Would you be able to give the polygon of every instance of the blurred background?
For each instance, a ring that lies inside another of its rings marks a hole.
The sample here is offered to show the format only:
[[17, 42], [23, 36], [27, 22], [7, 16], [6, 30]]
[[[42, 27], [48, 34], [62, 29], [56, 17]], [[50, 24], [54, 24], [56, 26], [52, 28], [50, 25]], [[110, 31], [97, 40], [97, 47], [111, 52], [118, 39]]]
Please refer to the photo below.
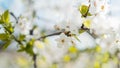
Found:
[[[8, 10], [13, 13], [16, 17], [23, 16], [28, 17], [32, 22], [35, 21], [32, 24], [38, 25], [38, 29], [40, 29], [40, 31], [46, 31], [47, 35], [48, 34], [55, 31], [54, 29], [54, 25], [58, 23], [70, 21], [73, 22], [78, 22], [79, 24], [80, 20], [81, 22], [78, 7], [80, 0], [0, 0], [0, 14], [1, 14], [6, 10]], [[92, 61], [89, 59], [95, 59], [90, 57], [92, 57], [92, 54], [90, 53], [89, 54], [83, 53], [83, 55], [80, 51], [81, 55], [80, 58], [77, 59], [77, 61], [66, 63], [67, 62], [70, 61], [70, 57], [64, 53], [66, 53], [68, 51], [64, 48], [58, 48], [56, 45], [58, 44], [55, 42], [55, 38], [57, 37], [50, 37], [45, 41], [48, 43], [43, 43], [39, 46], [37, 47], [40, 49], [39, 52], [40, 55], [39, 55], [37, 60], [38, 68], [94, 68], [94, 65], [96, 65], [96, 68], [116, 68], [120, 68], [120, 67], [117, 67], [116, 62], [117, 64], [117, 60], [118, 59], [114, 58], [115, 62], [113, 62], [111, 61], [105, 64], [104, 63], [102, 67], [99, 67], [99, 63], [95, 61], [95, 64], [90, 62]], [[25, 53], [20, 53], [16, 52], [17, 47], [15, 44], [17, 43], [12, 43], [11, 46], [9, 46], [7, 50], [3, 51], [0, 51], [0, 68], [33, 68], [32, 64], [33, 62], [31, 57]], [[119, 21], [120, 17], [120, 7], [119, 9], [120, 4], [120, 0], [111, 0], [107, 3], [110, 5], [110, 11], [109, 16], [114, 19]], [[84, 40], [82, 41], [83, 43], [80, 43], [78, 44], [82, 46], [77, 46], [77, 48], [82, 50], [86, 48], [90, 48], [94, 46], [95, 45], [95, 41], [94, 40], [89, 34], [85, 33], [84, 33], [80, 35], [80, 39]], [[106, 61], [106, 58], [104, 57], [108, 56], [108, 53], [106, 53], [102, 56]], [[64, 54], [64, 58], [63, 59], [65, 62], [59, 62], [63, 56]], [[35, 14], [35, 17], [32, 21], [31, 19], [33, 15], [31, 14]], [[96, 59], [101, 60], [101, 59], [101, 55]], [[11, 21], [14, 22], [16, 21], [12, 18]], [[93, 52], [90, 50], [88, 50], [87, 53], [90, 52]], [[73, 50], [71, 51], [76, 51], [73, 46]], [[85, 43], [86, 41], [89, 43]], [[30, 27], [30, 25], [27, 26]], [[2, 32], [1, 29], [0, 32]], [[27, 31], [24, 32], [27, 33]], [[99, 48], [98, 49], [99, 51]], [[62, 67], [63, 66], [65, 67]]]

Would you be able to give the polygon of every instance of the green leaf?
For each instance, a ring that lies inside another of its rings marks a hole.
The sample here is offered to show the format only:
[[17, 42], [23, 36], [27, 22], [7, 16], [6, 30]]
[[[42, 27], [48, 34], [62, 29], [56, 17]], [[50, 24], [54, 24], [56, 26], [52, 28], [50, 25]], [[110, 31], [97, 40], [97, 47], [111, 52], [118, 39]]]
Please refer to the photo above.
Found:
[[80, 34], [85, 32], [85, 30], [84, 29], [80, 29], [79, 32]]
[[26, 49], [22, 48], [16, 51], [21, 52], [26, 51], [24, 50]]
[[23, 52], [23, 51], [27, 53], [32, 56], [34, 55], [33, 47], [34, 41], [34, 39], [32, 39], [26, 44], [25, 48], [23, 45], [21, 45], [19, 50], [17, 51], [19, 52]]
[[92, 16], [92, 14], [88, 13], [87, 16]]
[[10, 17], [9, 12], [7, 9], [2, 15], [1, 17], [1, 21], [7, 23], [9, 22], [9, 15]]
[[18, 39], [19, 41], [23, 41], [25, 39], [25, 35], [20, 34]]
[[13, 31], [15, 30], [11, 27], [8, 28], [7, 26], [7, 30], [11, 33], [15, 32]]
[[[88, 11], [89, 10], [89, 7], [85, 5], [80, 6], [79, 10], [82, 15], [82, 16], [86, 15], [86, 13], [87, 13], [87, 16], [91, 16], [91, 14]], [[88, 12], [88, 13], [87, 13]]]
[[31, 39], [27, 44], [26, 48], [25, 49], [26, 53], [30, 54], [31, 56], [34, 55], [33, 47], [34, 41], [34, 39]]
[[26, 44], [32, 46], [33, 46], [35, 40], [33, 39], [32, 39]]
[[24, 45], [19, 45], [20, 47], [21, 48], [16, 51], [21, 52], [25, 51], [25, 49]]
[[4, 40], [3, 41], [8, 39], [9, 37], [9, 35], [4, 33], [1, 33], [0, 36], [0, 40]]
[[10, 27], [9, 29], [10, 33], [13, 33], [14, 31], [13, 27]]
[[27, 53], [32, 56], [33, 55], [34, 55], [33, 47], [27, 46], [25, 50], [26, 52]]
[[6, 41], [3, 45], [3, 49], [5, 49], [11, 44], [11, 40]]
[[88, 10], [88, 6], [84, 5], [80, 6], [80, 10], [79, 8], [81, 14], [84, 15], [86, 14]]
[[0, 19], [0, 24], [3, 24], [5, 22], [1, 20]]
[[14, 31], [13, 27], [12, 27], [11, 23], [9, 23], [4, 27], [9, 33], [13, 33]]

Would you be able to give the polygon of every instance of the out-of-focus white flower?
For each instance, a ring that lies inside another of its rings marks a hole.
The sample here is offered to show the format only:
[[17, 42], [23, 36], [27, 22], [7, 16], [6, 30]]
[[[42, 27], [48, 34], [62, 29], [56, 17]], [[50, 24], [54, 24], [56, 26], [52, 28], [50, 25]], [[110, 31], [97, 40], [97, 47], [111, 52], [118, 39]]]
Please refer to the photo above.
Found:
[[27, 18], [20, 18], [18, 21], [17, 27], [20, 31], [21, 35], [22, 34], [28, 35], [29, 34], [29, 30], [33, 27], [30, 26], [32, 26], [30, 22], [30, 21], [27, 20]]
[[65, 47], [71, 45], [71, 38], [66, 36], [64, 33], [62, 33], [59, 38], [56, 39], [57, 43], [57, 44], [59, 47], [64, 46]]
[[68, 22], [67, 23], [65, 22], [57, 25], [55, 25], [55, 29], [60, 30], [65, 30], [67, 32], [71, 32], [69, 33], [74, 34], [78, 35], [79, 33], [79, 31], [78, 31], [81, 25], [77, 24], [78, 23]]
[[65, 31], [69, 31], [73, 34], [78, 34], [79, 33], [78, 30], [80, 27], [80, 25], [78, 25], [75, 23], [68, 22], [66, 25]]
[[111, 31], [112, 32], [109, 32], [105, 34], [100, 36], [96, 39], [96, 43], [100, 45], [101, 46], [103, 51], [107, 51], [111, 53], [116, 53], [114, 52], [118, 49], [120, 49], [120, 35], [116, 33]]
[[116, 33], [115, 40], [113, 42], [120, 50], [120, 34], [118, 33]]
[[108, 0], [91, 0], [90, 3], [91, 1], [90, 12], [92, 14], [96, 14], [101, 13], [99, 14], [104, 14], [108, 13], [109, 9], [109, 7]]
[[39, 28], [35, 28], [33, 31], [33, 35], [35, 39], [36, 38], [40, 37], [40, 32]]
[[34, 48], [33, 49], [34, 53], [37, 53], [41, 50], [39, 49], [44, 49], [44, 43], [40, 41], [35, 41], [34, 44]]
[[105, 17], [101, 15], [97, 15], [97, 17], [96, 15], [92, 21], [91, 26], [91, 28], [89, 29], [93, 30], [93, 32], [97, 35], [101, 35], [107, 33], [105, 32], [110, 30], [111, 32], [111, 29], [108, 18]]
[[82, 18], [82, 22], [86, 28], [91, 28], [92, 21], [93, 23], [94, 16], [89, 16], [85, 18]]

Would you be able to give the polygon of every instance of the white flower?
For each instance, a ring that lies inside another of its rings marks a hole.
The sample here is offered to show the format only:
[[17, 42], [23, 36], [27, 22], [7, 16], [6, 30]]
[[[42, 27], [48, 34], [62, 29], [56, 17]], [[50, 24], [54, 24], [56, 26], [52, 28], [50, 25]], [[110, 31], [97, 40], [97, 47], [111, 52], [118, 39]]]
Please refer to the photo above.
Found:
[[29, 30], [33, 27], [30, 26], [32, 26], [30, 21], [29, 21], [25, 18], [20, 18], [18, 21], [17, 27], [20, 31], [21, 34], [25, 34], [25, 35], [29, 34]]
[[71, 44], [71, 40], [69, 36], [68, 38], [64, 33], [62, 33], [59, 38], [56, 39], [57, 43], [57, 44], [59, 47], [64, 46], [66, 47], [67, 46]]
[[44, 49], [44, 43], [40, 41], [35, 41], [34, 44], [34, 48], [33, 49], [34, 53], [36, 53], [40, 52], [40, 50]]
[[99, 13], [104, 14], [108, 13], [109, 9], [109, 7], [108, 0], [91, 0], [91, 4], [90, 11], [91, 14], [95, 14]]
[[55, 29], [60, 30], [65, 30], [65, 32], [69, 32], [69, 30], [71, 34], [75, 34], [78, 35], [79, 33], [79, 31], [78, 31], [81, 25], [77, 24], [78, 23], [68, 22], [65, 22], [55, 25]]
[[116, 33], [114, 42], [113, 43], [118, 46], [119, 50], [120, 48], [120, 35], [117, 33]]
[[96, 35], [101, 35], [106, 33], [106, 31], [111, 31], [111, 28], [108, 20], [105, 20], [109, 18], [105, 18], [105, 17], [101, 15], [97, 15], [92, 21], [91, 26], [91, 28]]
[[71, 22], [69, 22], [66, 24], [65, 31], [70, 31], [71, 34], [75, 34], [78, 35], [80, 33], [78, 31], [80, 27], [80, 25], [76, 25], [78, 24]]
[[85, 18], [82, 18], [82, 22], [86, 28], [91, 28], [91, 25], [94, 18], [94, 16], [89, 16]]

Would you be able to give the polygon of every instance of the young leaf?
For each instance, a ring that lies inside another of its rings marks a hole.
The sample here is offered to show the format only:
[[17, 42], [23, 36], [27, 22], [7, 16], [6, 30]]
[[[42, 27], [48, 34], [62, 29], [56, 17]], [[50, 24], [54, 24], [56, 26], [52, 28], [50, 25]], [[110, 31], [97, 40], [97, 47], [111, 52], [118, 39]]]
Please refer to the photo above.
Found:
[[14, 32], [14, 30], [11, 24], [12, 23], [9, 23], [4, 27], [10, 34]]
[[16, 51], [21, 52], [26, 51], [24, 50], [26, 49], [22, 48]]
[[2, 14], [1, 19], [1, 21], [7, 23], [9, 22], [9, 11], [7, 10]]
[[6, 41], [3, 45], [3, 49], [5, 49], [11, 44], [11, 40]]
[[19, 37], [19, 41], [23, 41], [25, 39], [25, 35], [20, 34]]
[[88, 16], [92, 16], [88, 11], [87, 17]]
[[0, 40], [4, 40], [3, 41], [8, 39], [9, 37], [9, 35], [4, 33], [1, 33], [0, 36]]
[[3, 24], [5, 22], [1, 20], [0, 19], [0, 24]]
[[79, 32], [80, 34], [85, 32], [85, 30], [84, 29], [80, 29]]
[[84, 5], [80, 6], [80, 10], [79, 8], [81, 14], [84, 15], [86, 14], [88, 10], [88, 6]]
[[83, 18], [85, 15], [90, 16], [92, 15], [88, 12], [89, 8], [89, 7], [85, 5], [81, 5], [83, 6], [80, 6], [79, 10], [82, 15]]
[[21, 48], [16, 51], [21, 52], [25, 51], [25, 49], [24, 45], [19, 45], [20, 47]]
[[27, 44], [25, 49], [26, 53], [30, 54], [31, 56], [34, 55], [33, 46], [34, 43], [34, 39], [31, 39]]

